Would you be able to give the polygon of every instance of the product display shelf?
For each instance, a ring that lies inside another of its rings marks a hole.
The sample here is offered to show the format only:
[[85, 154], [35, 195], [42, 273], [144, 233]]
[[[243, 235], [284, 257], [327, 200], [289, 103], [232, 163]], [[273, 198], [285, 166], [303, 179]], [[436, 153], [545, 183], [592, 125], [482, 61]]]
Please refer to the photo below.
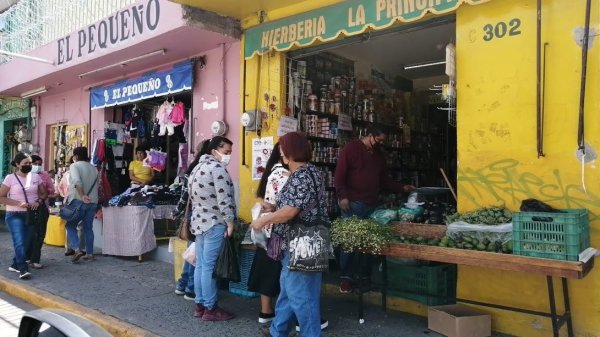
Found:
[[[327, 142], [331, 143], [332, 142], [337, 143], [337, 138], [329, 138], [319, 137], [307, 135], [306, 138], [309, 140], [316, 141]], [[337, 146], [337, 145], [338, 144], [334, 145]]]

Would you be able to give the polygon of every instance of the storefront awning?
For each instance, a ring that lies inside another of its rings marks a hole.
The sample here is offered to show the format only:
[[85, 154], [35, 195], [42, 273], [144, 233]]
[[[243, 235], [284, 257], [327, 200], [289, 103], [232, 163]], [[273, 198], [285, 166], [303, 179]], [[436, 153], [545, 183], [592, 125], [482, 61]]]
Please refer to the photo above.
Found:
[[92, 109], [98, 109], [111, 106], [139, 101], [145, 99], [160, 96], [172, 94], [186, 90], [191, 90], [193, 83], [193, 66], [191, 62], [176, 65], [171, 69], [158, 72], [147, 73], [139, 77], [104, 86], [91, 88], [91, 103]]
[[342, 34], [349, 36], [360, 34], [369, 28], [376, 30], [387, 28], [396, 22], [409, 22], [419, 20], [428, 13], [439, 15], [453, 11], [464, 3], [474, 5], [491, 1], [489, 0], [349, 0], [342, 3], [267, 23], [248, 29], [245, 34], [245, 58], [250, 58], [257, 54], [261, 54], [270, 50], [285, 51], [294, 46], [307, 46], [317, 41], [325, 42], [333, 40]]

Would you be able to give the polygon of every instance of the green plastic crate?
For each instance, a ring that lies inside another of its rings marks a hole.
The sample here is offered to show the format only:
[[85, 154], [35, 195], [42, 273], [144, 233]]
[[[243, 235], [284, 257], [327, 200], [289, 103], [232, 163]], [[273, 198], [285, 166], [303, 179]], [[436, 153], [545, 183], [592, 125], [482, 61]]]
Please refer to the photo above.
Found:
[[457, 268], [455, 264], [433, 263], [413, 265], [394, 263], [393, 260], [388, 260], [388, 294], [399, 297], [415, 301], [429, 306], [451, 304], [455, 303], [456, 293]]
[[523, 212], [513, 213], [513, 254], [525, 256], [568, 261], [578, 261], [580, 252], [581, 252], [590, 246], [589, 224], [588, 213], [588, 209], [571, 209], [561, 213], [531, 212]]

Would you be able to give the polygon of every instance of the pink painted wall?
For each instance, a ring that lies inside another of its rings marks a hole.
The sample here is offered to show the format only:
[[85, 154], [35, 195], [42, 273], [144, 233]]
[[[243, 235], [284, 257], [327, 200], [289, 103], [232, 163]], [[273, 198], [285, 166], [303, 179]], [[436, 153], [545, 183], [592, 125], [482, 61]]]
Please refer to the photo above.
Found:
[[82, 89], [78, 89], [55, 95], [41, 97], [38, 102], [38, 118], [36, 130], [34, 133], [34, 142], [40, 145], [40, 154], [44, 161], [45, 169], [48, 169], [49, 152], [51, 147], [51, 136], [49, 133], [49, 126], [65, 121], [70, 125], [86, 124], [90, 133], [93, 129], [102, 130], [105, 117], [103, 111], [95, 110], [91, 116], [91, 126], [90, 128], [89, 99], [89, 91]]
[[[196, 66], [195, 82], [193, 90], [193, 108], [192, 115], [195, 125], [194, 135], [188, 140], [191, 151], [201, 140], [211, 137], [210, 124], [216, 120], [223, 120], [229, 125], [229, 130], [226, 135], [234, 144], [234, 152], [241, 151], [240, 144], [240, 61], [240, 42], [234, 42], [212, 49], [202, 55], [206, 55], [206, 66], [203, 70]], [[89, 91], [81, 88], [55, 95], [43, 96], [39, 99], [38, 121], [34, 141], [41, 146], [41, 155], [45, 162], [49, 161], [50, 137], [47, 133], [49, 126], [65, 120], [70, 124], [89, 124], [90, 119], [89, 106]], [[94, 130], [103, 135], [103, 121], [112, 119], [112, 107], [102, 110], [93, 110], [91, 116], [91, 125], [88, 129], [90, 133]], [[228, 169], [234, 181], [239, 182], [240, 156], [234, 155]], [[211, 103], [218, 102], [218, 107], [213, 108], [202, 103]]]
[[[228, 170], [234, 181], [239, 181], [240, 161], [239, 151], [241, 151], [240, 134], [240, 61], [240, 42], [225, 44], [224, 49], [220, 46], [205, 53], [207, 65], [205, 69], [197, 69], [193, 94], [193, 115], [195, 119], [194, 147], [201, 141], [212, 136], [210, 126], [214, 120], [223, 120], [228, 124], [229, 129], [226, 135], [234, 144], [234, 154], [228, 166]], [[218, 102], [218, 108], [212, 108], [215, 102]], [[223, 87], [225, 83], [225, 91], [223, 95]]]

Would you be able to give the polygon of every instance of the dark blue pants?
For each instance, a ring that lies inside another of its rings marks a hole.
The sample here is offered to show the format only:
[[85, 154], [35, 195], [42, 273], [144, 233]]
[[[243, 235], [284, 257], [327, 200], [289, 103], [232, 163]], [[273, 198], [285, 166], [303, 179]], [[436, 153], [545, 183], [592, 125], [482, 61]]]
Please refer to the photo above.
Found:
[[25, 224], [26, 212], [16, 212], [8, 211], [6, 214], [5, 220], [11, 235], [15, 252], [15, 256], [13, 259], [12, 267], [22, 272], [28, 271], [28, 265], [26, 262], [27, 258], [27, 251], [31, 244], [33, 228], [33, 224]]

